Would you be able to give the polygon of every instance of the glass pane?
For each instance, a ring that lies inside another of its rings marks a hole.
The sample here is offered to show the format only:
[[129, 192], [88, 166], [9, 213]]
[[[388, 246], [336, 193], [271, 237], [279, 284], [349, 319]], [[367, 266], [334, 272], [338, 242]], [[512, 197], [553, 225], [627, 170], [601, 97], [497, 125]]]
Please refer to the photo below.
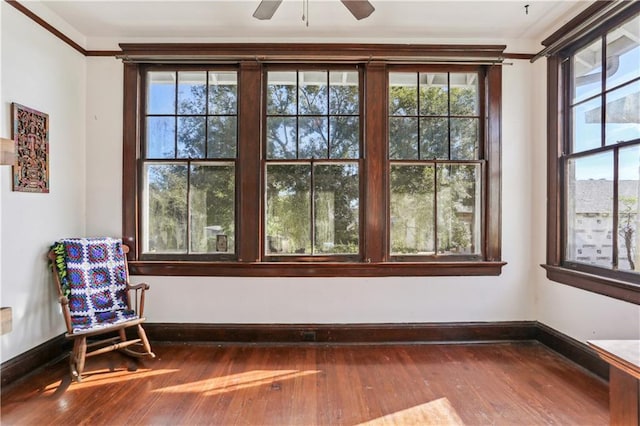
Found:
[[328, 158], [328, 119], [325, 117], [299, 117], [299, 153], [298, 158]]
[[296, 95], [297, 79], [297, 73], [295, 72], [268, 72], [267, 97], [267, 114], [272, 115], [295, 115], [297, 112]]
[[278, 159], [295, 159], [297, 154], [296, 141], [297, 143], [297, 134], [296, 117], [267, 117], [267, 158]]
[[175, 128], [175, 117], [147, 117], [146, 124], [146, 158], [175, 158], [175, 139], [176, 135]]
[[613, 214], [613, 156], [611, 151], [571, 160], [567, 161], [567, 231], [566, 260], [611, 268], [613, 259], [612, 242]]
[[572, 123], [573, 121], [573, 152], [578, 152], [601, 147], [601, 96], [586, 102], [578, 105], [572, 108], [573, 112]]
[[471, 165], [438, 165], [437, 200], [438, 218], [438, 254], [481, 254], [481, 172], [480, 165], [473, 164]]
[[608, 145], [640, 138], [640, 82], [629, 84], [621, 88], [606, 94], [606, 117], [605, 130], [606, 144]]
[[231, 115], [236, 114], [237, 108], [237, 72], [209, 72], [209, 96], [208, 100], [209, 104], [209, 114], [226, 114]]
[[419, 75], [420, 83], [420, 115], [432, 115], [447, 116], [449, 111], [448, 82], [448, 73], [422, 73]]
[[350, 254], [359, 252], [359, 177], [357, 164], [334, 164], [330, 165], [316, 165], [314, 169], [314, 225], [315, 239], [314, 254]]
[[479, 116], [478, 73], [450, 73], [450, 93], [451, 115]]
[[178, 117], [178, 135], [177, 139], [178, 155], [179, 158], [204, 158], [205, 154], [205, 117]]
[[236, 158], [237, 134], [237, 118], [234, 116], [214, 116], [208, 118], [208, 127], [207, 154], [208, 158]]
[[418, 159], [418, 118], [413, 118], [390, 117], [389, 122], [389, 156], [393, 159]]
[[389, 115], [417, 115], [418, 108], [417, 77], [417, 73], [389, 73]]
[[195, 164], [191, 165], [190, 188], [191, 251], [195, 253], [234, 253], [235, 249], [235, 168], [233, 163], [223, 163], [219, 164]]
[[392, 255], [421, 254], [434, 254], [434, 165], [391, 165], [390, 176], [390, 250]]
[[329, 90], [329, 114], [334, 115], [359, 115], [359, 76], [357, 71], [331, 71], [329, 74], [330, 85]]
[[421, 159], [449, 159], [449, 141], [448, 118], [420, 118], [420, 129], [421, 133], [420, 137], [421, 149]]
[[355, 116], [348, 117], [330, 117], [329, 122], [329, 128], [330, 158], [335, 159], [353, 159], [359, 157], [359, 117]]
[[311, 72], [299, 72], [299, 114], [304, 115], [319, 115], [328, 113], [328, 95], [327, 72], [320, 72], [315, 71]]
[[144, 171], [143, 213], [143, 251], [147, 253], [187, 253], [187, 166], [182, 164], [145, 164]]
[[473, 160], [478, 158], [478, 153], [479, 149], [478, 144], [478, 133], [479, 119], [473, 118], [451, 118], [451, 160]]
[[176, 84], [176, 77], [175, 72], [149, 72], [147, 75], [147, 102], [146, 104], [147, 114], [175, 114]]
[[633, 146], [635, 147], [624, 148], [619, 151], [618, 225], [618, 269], [628, 271], [638, 271], [640, 268], [640, 260], [637, 249], [638, 245], [638, 222], [640, 219], [640, 203], [638, 203], [640, 194], [640, 146]]
[[640, 16], [637, 16], [616, 29], [607, 34], [606, 40], [607, 72], [606, 85], [608, 89], [612, 88], [636, 78], [640, 77]]
[[291, 254], [311, 254], [311, 247], [310, 172], [310, 165], [306, 164], [287, 165], [277, 164], [266, 164], [266, 211], [265, 250], [266, 254], [274, 255]]
[[597, 39], [596, 41], [576, 53], [572, 58], [573, 76], [572, 80], [573, 90], [573, 104], [597, 94], [602, 91], [602, 39]]
[[200, 72], [190, 71], [188, 72], [178, 72], [178, 114], [206, 114], [206, 72]]

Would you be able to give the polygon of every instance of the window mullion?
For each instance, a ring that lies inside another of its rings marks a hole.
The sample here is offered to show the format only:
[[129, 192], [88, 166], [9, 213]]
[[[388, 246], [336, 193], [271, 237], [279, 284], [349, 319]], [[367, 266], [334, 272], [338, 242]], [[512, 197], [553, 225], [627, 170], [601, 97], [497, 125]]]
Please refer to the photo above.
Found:
[[296, 159], [300, 159], [300, 147], [299, 143], [300, 139], [300, 74], [299, 70], [296, 74], [296, 90], [295, 94], [296, 98], [296, 139], [295, 143], [296, 147]]
[[366, 239], [363, 255], [366, 262], [377, 263], [386, 260], [386, 248], [389, 235], [389, 221], [388, 198], [389, 190], [386, 164], [388, 160], [388, 130], [389, 108], [386, 95], [388, 91], [386, 65], [379, 63], [368, 63], [365, 68], [366, 74], [364, 91], [365, 95], [364, 122], [364, 135], [365, 139], [364, 148], [365, 168], [364, 172], [365, 186], [365, 193], [364, 208], [365, 216], [364, 223]]
[[447, 71], [447, 121], [448, 125], [447, 138], [447, 158], [451, 161], [451, 73]]
[[209, 98], [210, 94], [209, 93], [210, 87], [209, 80], [210, 82], [209, 70], [205, 74], [205, 116], [204, 131], [204, 158], [207, 159], [209, 158], [209, 144], [208, 142], [209, 138], [208, 134], [209, 130], [209, 118], [210, 114], [209, 107]]
[[605, 92], [607, 75], [606, 77], [606, 34], [601, 37], [602, 48], [601, 49], [601, 88], [600, 92], [601, 112], [601, 145], [603, 148], [606, 144], [606, 96]]
[[485, 207], [488, 214], [486, 219], [487, 241], [486, 261], [495, 261], [501, 259], [501, 197], [500, 186], [501, 174], [500, 170], [501, 158], [501, 125], [502, 67], [490, 65], [487, 69], [487, 87], [486, 96], [488, 101], [486, 114], [488, 118], [487, 141], [487, 171], [488, 181], [486, 193]]
[[192, 206], [191, 197], [191, 161], [189, 158], [186, 163], [187, 171], [186, 194], [187, 200], [186, 229], [186, 250], [187, 254], [191, 253], [191, 241], [192, 237], [191, 232], [191, 210]]
[[[329, 159], [331, 158], [331, 148], [332, 150], [331, 141], [331, 127], [332, 119], [331, 121], [332, 113], [330, 107], [331, 89], [330, 72], [328, 69], [326, 72], [327, 89], [326, 106], [327, 131], [326, 135], [327, 141], [327, 151], [326, 158]], [[334, 114], [334, 119], [338, 116]]]
[[417, 159], [422, 159], [421, 146], [421, 135], [422, 137], [421, 128], [421, 117], [423, 116], [422, 111], [421, 99], [420, 92], [421, 85], [420, 78], [420, 72], [416, 72], [417, 82], [417, 109], [416, 113], [417, 129]]
[[618, 224], [619, 202], [619, 147], [615, 147], [613, 154], [613, 185], [612, 232], [612, 269], [617, 270], [619, 265], [618, 240]]
[[174, 158], [178, 158], [178, 132], [179, 134], [178, 127], [178, 98], [179, 88], [178, 73], [174, 71], [175, 78], [175, 82], [176, 82], [174, 90], [175, 91], [174, 96], [174, 111], [173, 115], [175, 132], [174, 135]]
[[434, 189], [433, 194], [434, 200], [433, 198], [434, 206], [434, 253], [437, 257], [438, 253], [439, 238], [438, 235], [438, 175], [438, 162], [434, 161], [433, 165], [434, 169], [433, 178], [433, 187]]
[[261, 242], [263, 235], [263, 214], [261, 210], [262, 198], [262, 153], [267, 151], [262, 149], [263, 141], [266, 130], [262, 131], [261, 103], [254, 100], [260, 99], [263, 88], [261, 66], [253, 61], [241, 62], [238, 74], [238, 136], [236, 200], [238, 223], [236, 232], [237, 240], [243, 242], [238, 247], [238, 260], [242, 262], [255, 262], [261, 259]]
[[316, 227], [315, 220], [316, 211], [315, 204], [315, 163], [312, 159], [309, 163], [310, 167], [310, 189], [309, 187], [310, 203], [309, 207], [310, 209], [310, 230], [311, 252], [312, 255], [316, 254], [315, 251], [315, 236], [316, 232], [315, 225]]

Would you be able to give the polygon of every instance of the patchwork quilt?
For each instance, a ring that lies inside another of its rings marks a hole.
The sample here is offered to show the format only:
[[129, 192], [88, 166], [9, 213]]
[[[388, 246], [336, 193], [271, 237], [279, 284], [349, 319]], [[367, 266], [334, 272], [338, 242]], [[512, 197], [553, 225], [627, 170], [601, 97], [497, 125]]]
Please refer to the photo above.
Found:
[[74, 332], [86, 331], [112, 325], [137, 318], [136, 313], [128, 308], [126, 286], [127, 282], [125, 260], [121, 240], [110, 238], [70, 238], [59, 241], [63, 244], [67, 271], [68, 283], [70, 289], [69, 304], [72, 326]]

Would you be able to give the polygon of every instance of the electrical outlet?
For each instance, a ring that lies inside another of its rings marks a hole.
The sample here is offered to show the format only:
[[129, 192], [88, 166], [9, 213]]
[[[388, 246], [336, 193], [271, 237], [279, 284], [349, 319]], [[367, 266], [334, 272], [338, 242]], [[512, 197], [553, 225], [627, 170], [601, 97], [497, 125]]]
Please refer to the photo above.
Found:
[[302, 333], [302, 337], [303, 341], [310, 342], [315, 342], [316, 340], [316, 332], [314, 331], [303, 331]]
[[12, 307], [2, 307], [0, 310], [0, 334], [4, 334], [8, 333], [12, 331]]

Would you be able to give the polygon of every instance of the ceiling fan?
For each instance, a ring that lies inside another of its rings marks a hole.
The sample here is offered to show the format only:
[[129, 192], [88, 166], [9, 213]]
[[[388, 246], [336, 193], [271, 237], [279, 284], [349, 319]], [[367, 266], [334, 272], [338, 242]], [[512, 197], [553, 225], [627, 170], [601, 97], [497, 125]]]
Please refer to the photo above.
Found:
[[[343, 4], [352, 14], [358, 21], [369, 16], [375, 9], [371, 3], [367, 0], [340, 0]], [[267, 20], [271, 19], [283, 0], [262, 0], [253, 14], [254, 17], [260, 20]]]

